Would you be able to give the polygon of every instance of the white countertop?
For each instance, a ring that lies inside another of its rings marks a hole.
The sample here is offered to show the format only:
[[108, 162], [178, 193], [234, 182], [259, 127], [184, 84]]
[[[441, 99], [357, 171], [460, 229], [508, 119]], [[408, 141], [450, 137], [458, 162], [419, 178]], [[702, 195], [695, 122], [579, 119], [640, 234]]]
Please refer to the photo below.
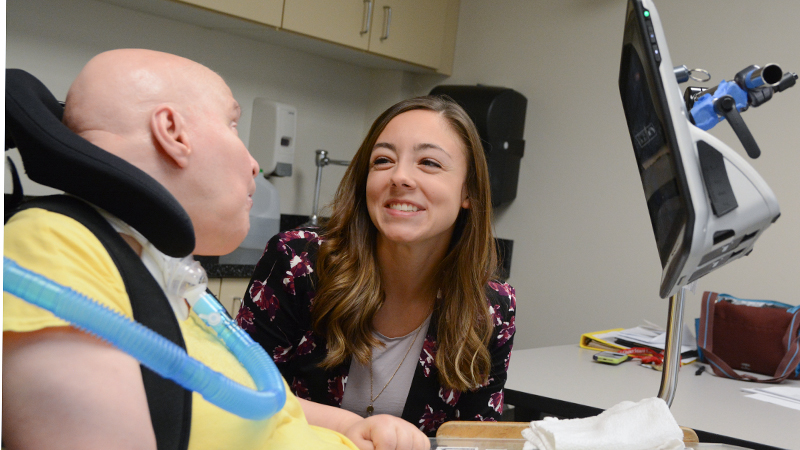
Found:
[[[598, 408], [606, 409], [625, 400], [634, 401], [657, 396], [661, 381], [661, 372], [642, 367], [634, 360], [615, 366], [592, 362], [592, 355], [598, 351], [582, 349], [577, 344], [513, 351], [505, 388], [517, 391]], [[682, 367], [678, 377], [678, 383], [671, 410], [679, 425], [717, 434], [788, 449], [800, 450], [800, 411], [745, 397], [741, 387], [767, 387], [776, 385], [757, 383], [750, 383], [714, 376], [709, 368], [698, 377], [694, 373], [702, 365], [698, 363]], [[780, 386], [800, 386], [800, 380], [786, 380]]]

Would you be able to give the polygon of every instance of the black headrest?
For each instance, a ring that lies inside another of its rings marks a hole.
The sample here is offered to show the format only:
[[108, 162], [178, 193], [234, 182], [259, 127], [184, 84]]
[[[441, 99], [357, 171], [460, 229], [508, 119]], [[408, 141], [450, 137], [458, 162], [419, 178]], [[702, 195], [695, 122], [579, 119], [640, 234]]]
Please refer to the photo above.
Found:
[[182, 257], [191, 253], [195, 245], [194, 230], [189, 216], [173, 196], [159, 183], [147, 174], [124, 160], [92, 144], [67, 128], [61, 121], [63, 107], [40, 81], [27, 72], [17, 69], [6, 69], [6, 148], [17, 146], [28, 177], [35, 182], [72, 194], [105, 209], [138, 230], [160, 251], [174, 257]]

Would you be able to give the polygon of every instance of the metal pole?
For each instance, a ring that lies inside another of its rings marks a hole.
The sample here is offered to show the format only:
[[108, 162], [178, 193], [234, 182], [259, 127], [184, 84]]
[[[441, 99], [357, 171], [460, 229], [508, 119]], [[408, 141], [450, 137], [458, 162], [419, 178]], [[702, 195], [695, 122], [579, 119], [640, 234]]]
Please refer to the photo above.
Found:
[[327, 159], [327, 150], [316, 150], [316, 158], [315, 163], [317, 167], [313, 203], [312, 215], [309, 221], [310, 225], [314, 226], [318, 226], [318, 209], [319, 199], [322, 171]]
[[681, 346], [683, 322], [683, 313], [684, 307], [686, 286], [682, 286], [677, 293], [670, 298], [669, 307], [669, 315], [667, 327], [665, 346], [665, 355], [662, 367], [662, 375], [661, 384], [658, 397], [664, 400], [668, 406], [671, 406], [676, 390], [681, 360]]
[[336, 160], [328, 158], [328, 150], [317, 149], [316, 154], [315, 163], [317, 167], [315, 184], [312, 215], [309, 221], [303, 225], [319, 226], [319, 219], [318, 215], [319, 211], [319, 201], [321, 182], [323, 167], [329, 164], [345, 166], [349, 165], [351, 161], [345, 160]]

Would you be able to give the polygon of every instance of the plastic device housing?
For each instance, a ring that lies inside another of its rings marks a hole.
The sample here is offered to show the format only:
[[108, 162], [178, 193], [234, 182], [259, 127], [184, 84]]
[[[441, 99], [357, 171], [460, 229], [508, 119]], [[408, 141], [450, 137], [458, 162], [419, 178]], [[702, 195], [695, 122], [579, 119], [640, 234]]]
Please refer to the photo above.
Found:
[[248, 149], [256, 160], [266, 176], [291, 177], [295, 151], [297, 111], [295, 107], [261, 98], [255, 98], [253, 104], [252, 117]]
[[674, 295], [680, 288], [724, 265], [750, 253], [757, 239], [781, 215], [777, 199], [767, 184], [749, 163], [730, 147], [710, 134], [691, 124], [675, 74], [658, 13], [651, 0], [628, 0], [619, 81], [621, 97], [662, 266], [662, 274], [659, 295], [664, 298]]

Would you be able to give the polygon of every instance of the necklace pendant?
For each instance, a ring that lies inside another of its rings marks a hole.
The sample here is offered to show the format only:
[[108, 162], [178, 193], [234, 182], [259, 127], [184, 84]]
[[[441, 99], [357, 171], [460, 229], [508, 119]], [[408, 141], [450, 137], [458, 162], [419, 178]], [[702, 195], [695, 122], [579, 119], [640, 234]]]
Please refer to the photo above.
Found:
[[366, 409], [367, 415], [370, 416], [373, 414], [374, 410], [374, 409], [371, 403]]

